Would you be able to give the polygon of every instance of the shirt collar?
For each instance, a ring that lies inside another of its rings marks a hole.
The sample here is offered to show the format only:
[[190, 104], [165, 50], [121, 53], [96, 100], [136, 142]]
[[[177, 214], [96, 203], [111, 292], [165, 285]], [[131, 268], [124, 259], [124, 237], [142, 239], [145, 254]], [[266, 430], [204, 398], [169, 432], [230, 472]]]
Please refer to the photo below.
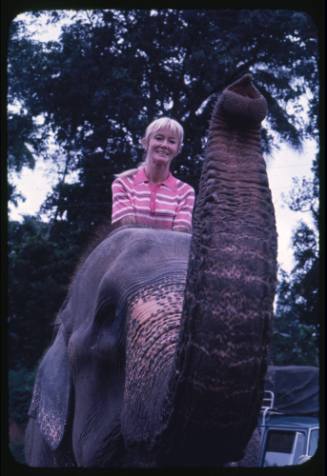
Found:
[[[134, 177], [134, 184], [137, 185], [143, 183], [148, 183], [149, 181], [145, 173], [144, 167], [141, 167], [136, 173]], [[170, 172], [168, 176], [164, 181], [159, 182], [160, 185], [164, 185], [171, 189], [171, 190], [176, 191], [176, 179]]]

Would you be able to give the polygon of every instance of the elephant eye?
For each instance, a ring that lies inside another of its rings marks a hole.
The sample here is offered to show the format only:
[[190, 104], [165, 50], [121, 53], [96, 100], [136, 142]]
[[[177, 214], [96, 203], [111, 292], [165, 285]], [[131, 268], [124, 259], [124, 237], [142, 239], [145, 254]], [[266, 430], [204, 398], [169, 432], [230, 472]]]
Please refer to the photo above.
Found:
[[113, 362], [120, 360], [125, 340], [125, 317], [122, 312], [118, 313], [116, 307], [109, 303], [100, 307], [96, 313], [91, 327], [89, 331], [89, 348], [92, 356], [98, 359]]

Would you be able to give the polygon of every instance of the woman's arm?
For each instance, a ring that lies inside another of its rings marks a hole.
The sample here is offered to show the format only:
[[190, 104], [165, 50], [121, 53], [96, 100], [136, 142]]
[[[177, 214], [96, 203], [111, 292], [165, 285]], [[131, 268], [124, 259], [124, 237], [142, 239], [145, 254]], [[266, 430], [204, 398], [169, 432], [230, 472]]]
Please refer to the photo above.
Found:
[[192, 215], [194, 204], [195, 198], [195, 194], [194, 189], [190, 186], [188, 186], [188, 190], [185, 193], [178, 207], [177, 213], [175, 219], [174, 218], [173, 230], [177, 231], [192, 232]]
[[132, 201], [127, 189], [123, 182], [120, 178], [118, 178], [112, 182], [112, 209], [111, 224], [126, 224], [135, 223], [135, 218]]

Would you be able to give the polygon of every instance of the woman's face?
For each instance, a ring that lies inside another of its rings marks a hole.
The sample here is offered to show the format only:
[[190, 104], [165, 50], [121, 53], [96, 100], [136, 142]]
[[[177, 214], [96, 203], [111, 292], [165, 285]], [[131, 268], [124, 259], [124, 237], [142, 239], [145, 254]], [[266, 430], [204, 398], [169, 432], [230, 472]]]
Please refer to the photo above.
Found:
[[167, 128], [162, 128], [157, 131], [151, 134], [145, 146], [146, 150], [146, 160], [148, 164], [161, 165], [166, 165], [170, 166], [172, 159], [178, 154], [180, 146], [178, 136], [171, 129]]

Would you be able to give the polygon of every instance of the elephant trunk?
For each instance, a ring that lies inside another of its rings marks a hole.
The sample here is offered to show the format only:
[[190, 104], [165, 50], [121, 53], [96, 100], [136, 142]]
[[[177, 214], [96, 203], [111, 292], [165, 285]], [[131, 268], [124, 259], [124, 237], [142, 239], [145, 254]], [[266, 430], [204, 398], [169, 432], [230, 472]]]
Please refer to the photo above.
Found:
[[250, 75], [246, 75], [224, 90], [213, 110], [206, 152], [193, 219], [193, 229], [178, 349], [164, 415], [166, 426], [162, 434], [163, 461], [170, 460], [172, 464], [217, 464], [240, 459], [256, 425], [262, 394], [276, 280], [276, 261], [277, 239], [274, 212], [265, 166], [260, 147], [260, 123], [267, 113], [266, 101], [254, 86]]

